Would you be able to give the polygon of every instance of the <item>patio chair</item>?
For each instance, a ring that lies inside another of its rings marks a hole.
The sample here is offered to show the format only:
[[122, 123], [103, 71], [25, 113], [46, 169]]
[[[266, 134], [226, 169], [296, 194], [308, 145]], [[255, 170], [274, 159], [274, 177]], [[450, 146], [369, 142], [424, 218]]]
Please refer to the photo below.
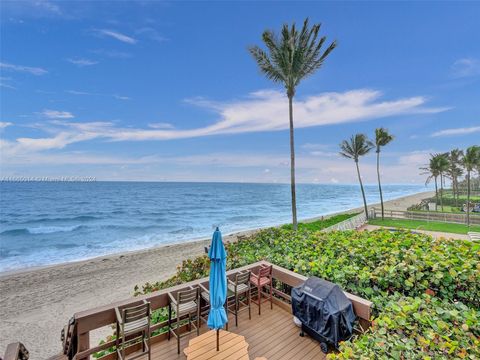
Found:
[[[235, 325], [238, 326], [238, 316], [239, 312], [248, 309], [249, 314], [249, 318], [251, 321], [251, 287], [250, 283], [251, 271], [244, 272], [236, 273], [234, 281], [228, 279], [228, 291], [229, 295], [227, 298], [227, 307], [228, 311], [234, 314], [235, 318]], [[228, 303], [229, 298], [234, 299], [233, 310]], [[240, 309], [240, 305], [246, 306]]]
[[[199, 335], [200, 327], [200, 289], [197, 287], [188, 290], [178, 291], [175, 297], [170, 292], [168, 295], [170, 300], [168, 314], [168, 340], [170, 340], [172, 334], [177, 338], [177, 353], [180, 354], [180, 339], [188, 335], [194, 331]], [[180, 334], [181, 322], [184, 319], [188, 319], [187, 326], [187, 331]], [[175, 309], [175, 317], [176, 327], [172, 329], [172, 309]], [[192, 315], [195, 315], [196, 319], [194, 323]]]
[[151, 359], [150, 338], [150, 303], [144, 300], [141, 305], [135, 306], [133, 307], [115, 308], [116, 318], [117, 323], [116, 326], [116, 343], [117, 355], [120, 360], [126, 360], [126, 355], [125, 351], [127, 346], [141, 339], [142, 345], [142, 351], [139, 353], [135, 353], [129, 360], [138, 358], [147, 355], [148, 359]]
[[[251, 274], [250, 281], [257, 290], [258, 292], [258, 296], [256, 300], [252, 299], [252, 302], [258, 305], [259, 309], [259, 315], [261, 315], [261, 303], [270, 300], [271, 309], [273, 309], [272, 292], [272, 276], [273, 266], [271, 265], [269, 266], [262, 266], [259, 270], [257, 274]], [[262, 290], [264, 286], [269, 286], [269, 298], [262, 301]]]
[[[200, 307], [200, 319], [206, 323], [208, 322], [208, 316], [210, 308], [210, 298], [209, 289], [205, 286], [199, 283], [200, 293], [201, 302]], [[225, 305], [225, 310], [228, 318], [228, 310], [227, 308], [228, 296]], [[226, 324], [226, 331], [228, 331], [228, 321]]]

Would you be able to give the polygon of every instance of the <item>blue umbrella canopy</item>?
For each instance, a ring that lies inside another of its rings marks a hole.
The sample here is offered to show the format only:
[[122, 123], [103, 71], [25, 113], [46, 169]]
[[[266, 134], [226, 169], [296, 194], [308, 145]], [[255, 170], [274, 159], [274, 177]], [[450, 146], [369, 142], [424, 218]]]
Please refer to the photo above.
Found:
[[211, 261], [209, 281], [210, 303], [210, 310], [207, 323], [208, 327], [212, 329], [222, 329], [227, 322], [228, 318], [224, 306], [226, 300], [227, 294], [226, 263], [226, 253], [222, 239], [221, 233], [217, 227], [213, 235], [211, 244], [208, 255]]

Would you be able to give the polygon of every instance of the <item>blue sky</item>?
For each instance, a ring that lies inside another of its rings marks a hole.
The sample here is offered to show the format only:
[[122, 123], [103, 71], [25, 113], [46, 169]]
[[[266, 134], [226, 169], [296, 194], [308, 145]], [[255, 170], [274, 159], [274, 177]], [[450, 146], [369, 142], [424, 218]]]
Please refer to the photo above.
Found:
[[[262, 30], [280, 28], [283, 23], [302, 22], [307, 15], [312, 22], [322, 22], [322, 35], [339, 44], [317, 73], [300, 84], [295, 101], [297, 164], [298, 182], [351, 183], [357, 181], [353, 163], [338, 156], [338, 143], [359, 131], [371, 136], [375, 127], [387, 127], [397, 138], [383, 152], [383, 176], [387, 183], [423, 183], [417, 167], [427, 162], [428, 154], [480, 143], [480, 31], [478, 25], [480, 2], [400, 2], [396, 3], [364, 2], [105, 2], [3, 1], [1, 5], [1, 176], [93, 176], [100, 180], [143, 180], [289, 182], [289, 155], [287, 105], [281, 86], [271, 83], [261, 75], [247, 50], [248, 45], [260, 44]], [[366, 183], [376, 182], [373, 152], [360, 163]]]

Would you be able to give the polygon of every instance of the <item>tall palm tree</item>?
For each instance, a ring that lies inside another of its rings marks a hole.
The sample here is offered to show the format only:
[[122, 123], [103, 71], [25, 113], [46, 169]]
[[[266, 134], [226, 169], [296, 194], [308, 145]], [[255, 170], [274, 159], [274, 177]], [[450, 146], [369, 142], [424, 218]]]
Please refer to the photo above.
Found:
[[442, 213], [444, 210], [443, 201], [444, 179], [445, 174], [448, 170], [449, 166], [448, 153], [444, 153], [440, 154], [436, 154], [435, 156], [436, 160], [436, 164], [440, 177], [440, 199]]
[[360, 185], [363, 199], [365, 215], [368, 219], [368, 212], [366, 199], [363, 184], [360, 173], [359, 166], [359, 158], [367, 154], [374, 147], [373, 143], [369, 140], [366, 135], [362, 134], [355, 134], [357, 135], [351, 136], [350, 140], [344, 140], [340, 145], [341, 150], [339, 154], [344, 157], [354, 160], [356, 167], [358, 178]]
[[467, 189], [467, 226], [470, 226], [470, 193], [471, 191], [470, 186], [470, 182], [471, 174], [474, 169], [478, 168], [480, 164], [480, 146], [470, 146], [466, 151], [462, 158], [462, 163], [466, 171]]
[[428, 176], [425, 183], [427, 185], [433, 180], [434, 180], [435, 188], [435, 199], [436, 197], [435, 206], [435, 210], [437, 210], [437, 206], [439, 202], [438, 193], [438, 178], [440, 174], [438, 164], [438, 158], [434, 156], [436, 155], [430, 154], [430, 158], [429, 163], [426, 167], [419, 168], [424, 171], [421, 175], [428, 175]]
[[463, 175], [463, 171], [461, 161], [462, 156], [463, 158], [463, 151], [459, 149], [452, 149], [448, 154], [449, 166], [447, 171], [448, 175], [452, 181], [452, 190], [455, 203], [455, 206], [458, 207], [459, 192], [458, 183], [458, 178]]
[[267, 30], [262, 33], [262, 39], [267, 49], [264, 50], [257, 46], [250, 47], [249, 51], [256, 61], [261, 71], [266, 77], [274, 82], [282, 84], [285, 88], [289, 104], [291, 179], [292, 217], [293, 229], [297, 229], [296, 195], [295, 186], [295, 158], [294, 135], [293, 108], [293, 99], [295, 95], [297, 87], [303, 79], [311, 75], [322, 66], [325, 59], [336, 46], [336, 41], [332, 42], [323, 52], [322, 47], [326, 40], [325, 36], [319, 38], [319, 32], [321, 24], [315, 24], [309, 27], [308, 18], [304, 21], [303, 26], [299, 31], [295, 25], [284, 24], [278, 37], [274, 32]]
[[383, 195], [381, 186], [380, 175], [380, 168], [379, 163], [381, 147], [385, 146], [393, 140], [394, 136], [388, 133], [388, 130], [384, 128], [376, 128], [375, 131], [375, 143], [377, 158], [377, 173], [379, 192], [380, 193], [381, 207], [382, 221], [384, 218], [384, 212]]

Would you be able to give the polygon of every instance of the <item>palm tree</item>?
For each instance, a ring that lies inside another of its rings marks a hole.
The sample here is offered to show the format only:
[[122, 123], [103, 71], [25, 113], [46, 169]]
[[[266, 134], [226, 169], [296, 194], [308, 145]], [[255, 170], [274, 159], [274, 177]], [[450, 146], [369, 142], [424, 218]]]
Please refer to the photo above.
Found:
[[471, 174], [474, 169], [479, 167], [480, 163], [480, 146], [470, 146], [466, 151], [462, 158], [462, 163], [466, 171], [467, 189], [467, 226], [470, 226], [470, 180]]
[[452, 181], [452, 190], [455, 203], [455, 206], [458, 207], [459, 192], [458, 183], [458, 178], [463, 175], [463, 170], [461, 166], [461, 159], [463, 156], [463, 151], [459, 149], [452, 149], [448, 155], [449, 167], [447, 171], [448, 175]]
[[389, 143], [394, 139], [393, 135], [389, 134], [387, 129], [383, 128], [376, 128], [375, 131], [375, 142], [377, 157], [377, 173], [379, 192], [380, 193], [381, 207], [382, 221], [384, 218], [384, 212], [383, 195], [381, 186], [380, 175], [379, 165], [380, 153], [381, 147], [385, 146]]
[[435, 196], [436, 200], [435, 205], [435, 210], [437, 210], [437, 206], [439, 202], [438, 195], [438, 178], [440, 174], [438, 166], [438, 158], [434, 157], [436, 156], [432, 154], [430, 154], [430, 158], [428, 166], [420, 168], [420, 169], [425, 171], [421, 175], [427, 174], [428, 176], [425, 183], [427, 185], [433, 180], [434, 180], [435, 186]]
[[445, 153], [441, 154], [436, 154], [435, 156], [436, 160], [436, 164], [440, 177], [440, 199], [442, 213], [444, 211], [443, 200], [443, 199], [444, 177], [446, 172], [448, 171], [449, 166], [448, 153]]
[[366, 135], [362, 134], [355, 134], [357, 135], [351, 136], [350, 140], [344, 140], [340, 145], [341, 150], [339, 154], [344, 157], [355, 160], [355, 162], [358, 178], [360, 185], [363, 199], [365, 215], [368, 219], [368, 212], [366, 199], [363, 185], [360, 173], [359, 166], [359, 158], [367, 154], [374, 147], [373, 143], [369, 140]]
[[293, 111], [293, 99], [295, 95], [297, 86], [305, 78], [311, 75], [322, 66], [325, 59], [336, 46], [336, 41], [332, 42], [323, 52], [322, 47], [326, 40], [325, 36], [318, 38], [321, 24], [315, 24], [309, 28], [308, 18], [304, 21], [302, 29], [299, 32], [295, 25], [284, 24], [279, 37], [270, 30], [263, 31], [262, 39], [267, 49], [266, 51], [257, 46], [250, 47], [249, 51], [256, 61], [261, 71], [266, 77], [274, 82], [283, 84], [285, 88], [289, 104], [289, 116], [290, 138], [292, 218], [293, 228], [297, 229], [296, 197], [295, 186], [295, 157]]

